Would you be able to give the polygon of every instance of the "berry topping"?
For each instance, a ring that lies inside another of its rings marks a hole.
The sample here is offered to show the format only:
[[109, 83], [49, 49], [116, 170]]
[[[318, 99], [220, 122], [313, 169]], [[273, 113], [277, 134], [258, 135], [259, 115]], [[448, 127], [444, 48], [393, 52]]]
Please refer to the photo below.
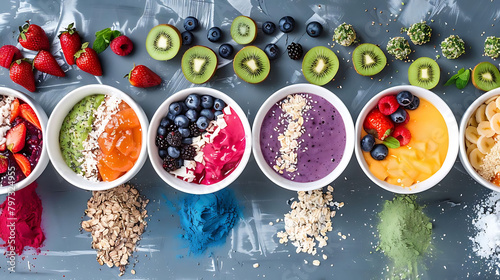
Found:
[[116, 54], [120, 56], [125, 56], [131, 53], [133, 49], [133, 43], [127, 36], [123, 35], [117, 37], [111, 41], [110, 46], [111, 50]]
[[200, 116], [204, 116], [209, 120], [213, 120], [215, 118], [214, 114], [211, 109], [204, 109], [200, 111]]
[[6, 157], [2, 155], [0, 155], [0, 174], [5, 173], [8, 169], [8, 165], [9, 163], [7, 157]]
[[276, 25], [272, 22], [271, 21], [267, 21], [263, 23], [262, 27], [262, 31], [266, 34], [270, 35], [274, 33], [276, 29]]
[[413, 100], [412, 101], [409, 105], [405, 106], [405, 108], [410, 110], [414, 110], [418, 108], [420, 104], [420, 100], [418, 96], [414, 96]]
[[182, 108], [180, 103], [179, 102], [175, 102], [171, 104], [170, 104], [169, 108], [169, 112], [175, 116], [179, 115], [182, 111]]
[[383, 144], [376, 144], [371, 151], [370, 154], [374, 160], [383, 160], [387, 157], [388, 153], [388, 148]]
[[198, 117], [198, 113], [197, 111], [193, 109], [189, 109], [185, 114], [185, 115], [190, 121], [194, 122], [196, 121]]
[[286, 17], [282, 17], [279, 22], [279, 26], [280, 30], [284, 33], [288, 33], [294, 30], [295, 22], [294, 18], [293, 18], [289, 16], [284, 16]]
[[199, 25], [199, 23], [197, 19], [195, 17], [189, 16], [184, 21], [184, 26], [185, 30], [189, 31], [193, 31], [197, 29]]
[[175, 125], [181, 128], [186, 128], [189, 124], [189, 119], [184, 115], [179, 115], [175, 117], [174, 121]]
[[306, 27], [306, 31], [309, 36], [313, 37], [317, 37], [321, 35], [323, 29], [322, 25], [318, 22], [316, 21], [312, 21], [314, 22], [310, 22]]
[[200, 116], [196, 122], [196, 124], [199, 129], [204, 130], [208, 127], [209, 121], [205, 116]]
[[41, 125], [38, 118], [36, 114], [29, 104], [25, 103], [19, 105], [19, 112], [20, 116], [41, 130]]
[[0, 48], [0, 66], [4, 67], [8, 69], [11, 65], [13, 61], [20, 59], [23, 57], [19, 49], [16, 47], [12, 45], [5, 45]]
[[397, 102], [402, 106], [406, 106], [410, 104], [413, 100], [414, 97], [410, 92], [406, 91], [402, 91], [398, 93], [396, 97], [397, 98]]
[[179, 147], [181, 144], [182, 137], [179, 131], [172, 131], [167, 134], [166, 138], [168, 145], [175, 147]]
[[191, 94], [185, 99], [185, 103], [188, 108], [191, 109], [199, 110], [200, 109], [200, 105], [201, 101], [200, 96], [196, 94]]
[[167, 126], [166, 125], [167, 133], [170, 132], [178, 130], [178, 128], [175, 124], [171, 124]]
[[183, 138], [190, 137], [190, 129], [188, 128], [179, 128], [178, 130], [180, 133], [182, 137]]
[[127, 76], [131, 85], [136, 87], [143, 88], [151, 87], [159, 85], [162, 81], [161, 77], [157, 75], [157, 74], [147, 67], [143, 65], [134, 66]]
[[295, 60], [299, 60], [302, 56], [303, 54], [303, 50], [301, 45], [297, 43], [293, 42], [291, 44], [287, 46], [288, 55], [291, 59]]
[[185, 31], [181, 33], [182, 40], [182, 44], [185, 45], [191, 45], [193, 43], [194, 39], [194, 35], [189, 31]]
[[176, 159], [180, 157], [180, 151], [178, 147], [175, 147], [171, 146], [167, 148], [168, 156], [169, 156]]
[[157, 135], [160, 136], [166, 136], [168, 132], [167, 131], [166, 127], [160, 126], [159, 126], [157, 130]]
[[264, 51], [270, 60], [272, 60], [276, 59], [279, 55], [279, 48], [274, 44], [269, 44], [265, 47]]
[[389, 118], [389, 117], [383, 114], [376, 108], [369, 112], [365, 120], [363, 126], [366, 132], [373, 135], [377, 139], [383, 140], [388, 137], [391, 133], [394, 127], [394, 125]]
[[228, 44], [222, 44], [219, 48], [219, 55], [223, 58], [230, 59], [234, 51], [234, 49], [232, 45]]
[[198, 126], [195, 122], [191, 122], [193, 123], [190, 123], [188, 127], [190, 131], [190, 135], [193, 137], [195, 137], [200, 136], [202, 132]]
[[157, 135], [155, 141], [156, 146], [161, 150], [161, 149], [165, 149], [166, 150], [168, 146], [168, 144], [167, 140], [165, 136]]
[[366, 152], [370, 152], [373, 148], [375, 144], [375, 139], [373, 135], [369, 134], [366, 134], [361, 140], [361, 149]]
[[216, 110], [223, 110], [226, 105], [226, 103], [222, 100], [218, 98], [216, 98], [214, 102], [213, 108]]
[[38, 54], [34, 57], [33, 62], [33, 67], [38, 70], [45, 73], [56, 76], [60, 77], [64, 77], [65, 75], [64, 71], [61, 68], [58, 64], [56, 60], [49, 51], [42, 50], [38, 52]]
[[167, 155], [163, 160], [163, 164], [162, 165], [163, 169], [167, 171], [168, 172], [174, 171], [180, 167], [179, 163], [176, 159], [171, 157]]
[[401, 107], [399, 107], [395, 112], [390, 115], [391, 120], [395, 123], [398, 124], [400, 124], [406, 121], [407, 115], [407, 113], [405, 109]]
[[167, 150], [165, 149], [159, 149], [158, 152], [159, 157], [162, 159], [164, 159], [168, 154]]
[[31, 165], [29, 160], [24, 155], [20, 154], [13, 154], [15, 160], [21, 169], [21, 170], [26, 177], [30, 175], [31, 173]]
[[399, 105], [398, 103], [395, 95], [389, 95], [381, 98], [378, 103], [378, 107], [381, 113], [385, 115], [390, 115], [396, 111], [398, 109]]
[[6, 143], [7, 147], [12, 153], [16, 153], [20, 151], [24, 148], [25, 144], [26, 132], [26, 126], [24, 122], [21, 122], [9, 130], [6, 135]]
[[205, 95], [201, 97], [201, 105], [203, 108], [210, 109], [213, 107], [214, 103], [214, 99], [213, 97], [208, 95]]
[[220, 40], [222, 36], [222, 32], [220, 28], [216, 27], [213, 27], [209, 29], [207, 35], [207, 39], [212, 42], [216, 42]]
[[182, 146], [180, 155], [183, 160], [193, 160], [196, 155], [196, 148], [193, 146], [189, 145], [185, 145], [183, 146]]
[[166, 127], [171, 124], [171, 122], [168, 118], [164, 117], [165, 118], [162, 118], [160, 122], [160, 126], [167, 128]]
[[404, 146], [408, 144], [410, 142], [411, 138], [411, 132], [405, 127], [401, 125], [397, 126], [396, 127], [392, 135], [394, 137], [400, 142], [400, 146]]

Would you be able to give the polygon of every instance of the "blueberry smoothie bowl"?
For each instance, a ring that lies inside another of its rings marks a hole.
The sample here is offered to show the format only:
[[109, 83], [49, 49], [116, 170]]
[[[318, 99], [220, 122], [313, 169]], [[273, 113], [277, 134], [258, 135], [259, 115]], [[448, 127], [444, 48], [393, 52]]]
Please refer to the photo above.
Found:
[[275, 183], [285, 188], [293, 190], [311, 190], [320, 188], [331, 182], [339, 176], [348, 164], [353, 150], [353, 125], [351, 117], [345, 105], [331, 92], [321, 87], [307, 84], [296, 84], [282, 89], [273, 94], [262, 106], [256, 116], [253, 127], [254, 155], [261, 170]]

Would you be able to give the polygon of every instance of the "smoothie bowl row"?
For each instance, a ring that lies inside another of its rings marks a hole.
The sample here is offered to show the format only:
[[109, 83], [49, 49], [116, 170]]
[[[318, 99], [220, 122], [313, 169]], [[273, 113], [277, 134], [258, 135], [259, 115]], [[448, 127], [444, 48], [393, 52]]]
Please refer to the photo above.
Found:
[[500, 132], [500, 92], [494, 90], [479, 98], [466, 113], [461, 125], [460, 134], [454, 115], [444, 101], [430, 91], [412, 86], [399, 86], [387, 89], [375, 95], [362, 109], [355, 125], [347, 108], [337, 96], [325, 88], [308, 84], [296, 84], [278, 90], [265, 101], [256, 114], [252, 130], [244, 112], [235, 101], [222, 92], [204, 87], [185, 89], [170, 96], [157, 109], [150, 122], [142, 109], [130, 96], [115, 88], [103, 85], [89, 85], [78, 88], [69, 93], [57, 104], [48, 120], [44, 110], [30, 98], [12, 89], [0, 88], [0, 194], [23, 188], [40, 176], [50, 160], [59, 174], [72, 185], [88, 190], [105, 190], [127, 182], [139, 172], [148, 157], [158, 175], [170, 186], [187, 193], [200, 194], [215, 192], [231, 184], [243, 172], [252, 152], [260, 169], [274, 183], [289, 190], [301, 191], [317, 189], [329, 184], [340, 176], [350, 161], [353, 151], [363, 171], [374, 183], [387, 190], [398, 193], [417, 193], [431, 188], [444, 178], [452, 168], [460, 148], [460, 158], [471, 176], [486, 187], [500, 191], [500, 154], [496, 145]]

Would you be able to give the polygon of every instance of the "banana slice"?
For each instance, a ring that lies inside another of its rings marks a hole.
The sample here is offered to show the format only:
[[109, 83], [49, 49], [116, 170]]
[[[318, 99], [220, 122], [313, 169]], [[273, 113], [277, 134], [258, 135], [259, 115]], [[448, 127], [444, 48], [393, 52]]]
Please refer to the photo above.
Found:
[[477, 145], [476, 144], [472, 144], [468, 147], [467, 148], [466, 153], [468, 157], [472, 151], [477, 148]]
[[500, 112], [496, 105], [496, 102], [491, 102], [486, 106], [485, 113], [488, 120], [490, 120], [493, 115]]
[[491, 126], [490, 121], [483, 121], [479, 123], [477, 127], [477, 133], [481, 136], [492, 137], [495, 133], [496, 132], [492, 130]]
[[486, 109], [486, 104], [481, 104], [476, 111], [476, 113], [475, 115], [477, 123], [481, 123], [479, 122], [484, 121], [488, 120], [485, 113]]
[[496, 143], [494, 139], [489, 137], [482, 136], [478, 139], [477, 143], [477, 147], [481, 153], [486, 154], [488, 154], [489, 153], [491, 149], [495, 144]]
[[475, 145], [473, 144], [468, 140], [466, 138], [465, 141], [466, 148], [470, 147], [471, 145]]
[[472, 150], [472, 151], [469, 155], [469, 160], [474, 169], [479, 170], [480, 167], [482, 163], [484, 156], [485, 155], [481, 153], [477, 147], [476, 149]]
[[478, 124], [475, 117], [475, 114], [471, 116], [468, 122], [468, 125], [472, 126], [477, 127]]
[[470, 141], [471, 143], [476, 144], [477, 144], [477, 141], [480, 135], [479, 135], [476, 127], [472, 126], [468, 126], [466, 129], [465, 134], [466, 139]]
[[496, 133], [500, 134], [500, 113], [496, 113], [498, 114], [493, 115], [489, 122], [490, 122], [490, 126], [492, 130]]
[[495, 102], [498, 109], [500, 110], [500, 96], [497, 96], [496, 101]]
[[495, 100], [499, 97], [498, 96], [494, 96], [492, 97], [491, 97], [487, 100], [486, 100], [485, 104], [488, 104], [492, 102], [497, 101]]

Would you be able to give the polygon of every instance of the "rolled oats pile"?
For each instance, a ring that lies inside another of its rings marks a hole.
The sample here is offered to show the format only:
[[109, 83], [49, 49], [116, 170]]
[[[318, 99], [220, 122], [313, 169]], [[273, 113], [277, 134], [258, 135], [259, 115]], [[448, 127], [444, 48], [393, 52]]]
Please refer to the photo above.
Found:
[[82, 222], [82, 228], [92, 234], [92, 248], [97, 250], [97, 260], [100, 265], [106, 264], [110, 268], [114, 266], [119, 267], [121, 277], [125, 272], [125, 268], [128, 263], [128, 260], [135, 250], [136, 244], [141, 238], [142, 233], [147, 225], [146, 218], [148, 216], [145, 208], [150, 200], [142, 198], [137, 190], [132, 185], [124, 184], [109, 190], [101, 191], [94, 191], [93, 195], [87, 203], [86, 215], [91, 219]]
[[316, 245], [321, 248], [327, 245], [328, 238], [327, 233], [333, 230], [332, 223], [332, 219], [337, 212], [332, 209], [343, 207], [344, 203], [333, 202], [333, 187], [328, 186], [327, 191], [318, 190], [308, 191], [307, 192], [301, 191], [298, 192], [298, 201], [294, 201], [291, 205], [291, 211], [284, 215], [285, 231], [281, 231], [277, 233], [277, 237], [281, 239], [278, 241], [282, 244], [290, 241], [296, 248], [297, 253], [302, 252], [307, 253], [312, 255], [316, 255], [317, 251]]

